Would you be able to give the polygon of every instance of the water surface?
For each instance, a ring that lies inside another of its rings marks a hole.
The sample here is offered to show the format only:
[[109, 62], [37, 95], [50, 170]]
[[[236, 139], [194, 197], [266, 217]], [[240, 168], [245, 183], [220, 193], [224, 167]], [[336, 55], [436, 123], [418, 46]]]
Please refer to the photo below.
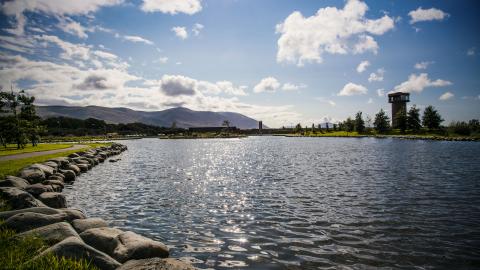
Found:
[[471, 269], [480, 267], [480, 143], [464, 142], [410, 141], [395, 139], [353, 138], [307, 138], [252, 137], [241, 139], [164, 140], [154, 139], [123, 141], [130, 149], [119, 156], [120, 162], [114, 163], [106, 162], [78, 178], [76, 182], [65, 190], [69, 206], [81, 208], [90, 216], [104, 218], [113, 226], [136, 232], [163, 242], [171, 248], [172, 255], [194, 263], [198, 268], [294, 269]]

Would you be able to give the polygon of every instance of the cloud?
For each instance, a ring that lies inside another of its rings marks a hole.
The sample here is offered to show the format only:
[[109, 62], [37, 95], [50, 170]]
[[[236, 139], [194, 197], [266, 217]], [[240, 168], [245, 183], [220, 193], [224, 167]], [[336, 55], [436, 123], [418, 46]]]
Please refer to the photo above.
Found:
[[370, 74], [368, 80], [369, 82], [378, 81], [383, 81], [384, 77], [385, 70], [382, 68], [379, 69], [378, 68], [376, 73], [374, 72]]
[[143, 0], [143, 4], [141, 6], [141, 10], [148, 12], [156, 12], [169, 13], [173, 15], [179, 13], [183, 13], [191, 15], [196, 13], [202, 10], [201, 1], [199, 0]]
[[130, 41], [136, 43], [144, 43], [148, 45], [152, 45], [155, 44], [151, 41], [147, 39], [143, 38], [139, 36], [124, 35], [123, 38], [128, 41]]
[[88, 36], [86, 33], [86, 29], [79, 23], [69, 18], [61, 18], [58, 27], [65, 32], [76, 36], [83, 39], [87, 38]]
[[426, 87], [440, 87], [452, 85], [453, 84], [449, 81], [438, 79], [433, 81], [428, 78], [428, 73], [422, 73], [419, 75], [415, 74], [411, 74], [408, 79], [408, 80], [394, 87], [394, 92], [403, 92], [410, 93], [415, 92], [419, 93], [423, 91]]
[[76, 44], [65, 41], [56, 36], [50, 35], [43, 35], [34, 37], [38, 40], [56, 44], [60, 48], [64, 51], [59, 56], [64, 59], [71, 60], [74, 58], [77, 58], [83, 60], [90, 60], [90, 47], [86, 45], [82, 44]]
[[196, 37], [197, 36], [201, 33], [200, 32], [204, 27], [204, 25], [197, 23], [195, 23], [192, 29], [192, 31]]
[[377, 89], [376, 93], [377, 91], [377, 96], [380, 97], [384, 97], [385, 95], [385, 91], [382, 87], [381, 89]]
[[429, 65], [433, 64], [435, 62], [431, 61], [421, 61], [423, 62], [416, 63], [414, 66], [414, 68], [419, 70], [423, 69], [427, 69]]
[[321, 97], [316, 97], [315, 99], [323, 103], [329, 104], [330, 106], [335, 107], [336, 105], [336, 103], [334, 101], [326, 99], [327, 98]]
[[359, 73], [361, 73], [365, 71], [370, 64], [370, 62], [366, 60], [364, 61], [363, 61], [357, 66], [356, 71]]
[[182, 39], [187, 39], [188, 37], [188, 32], [187, 32], [185, 27], [176, 26], [176, 27], [171, 28], [171, 31], [173, 31], [177, 37], [181, 38]]
[[450, 92], [446, 91], [448, 92], [446, 92], [439, 97], [439, 100], [444, 101], [451, 99], [454, 97], [454, 94]]
[[168, 62], [168, 57], [160, 57], [157, 61], [158, 63], [165, 64]]
[[374, 102], [372, 98], [369, 98], [367, 102], [367, 104], [373, 104], [373, 102]]
[[77, 85], [78, 90], [79, 89], [88, 90], [105, 90], [110, 88], [109, 84], [108, 86], [108, 81], [106, 77], [95, 75], [89, 75], [81, 84]]
[[321, 63], [323, 60], [322, 56], [324, 53], [335, 54], [362, 53], [367, 51], [371, 51], [375, 53], [378, 49], [378, 44], [371, 35], [381, 35], [394, 28], [394, 20], [390, 17], [386, 15], [378, 19], [367, 19], [365, 16], [368, 6], [363, 2], [356, 0], [349, 0], [342, 10], [335, 7], [320, 8], [315, 15], [308, 17], [304, 17], [300, 12], [296, 11], [292, 13], [281, 23], [276, 26], [276, 33], [281, 35], [277, 42], [278, 46], [277, 57], [277, 62], [295, 63], [299, 66], [303, 66], [307, 62], [312, 62]]
[[272, 77], [267, 77], [265, 78], [264, 78], [255, 86], [253, 90], [255, 93], [268, 92], [275, 92], [280, 86], [280, 84], [276, 78]]
[[346, 84], [338, 94], [338, 96], [349, 96], [365, 94], [368, 92], [368, 89], [362, 85], [356, 84], [350, 82]]
[[423, 7], [419, 7], [418, 9], [410, 11], [408, 14], [411, 17], [410, 24], [413, 24], [418, 22], [427, 21], [439, 20], [440, 21], [448, 17], [449, 15], [450, 14], [444, 12], [441, 10], [435, 8], [425, 9], [421, 8]]
[[474, 47], [472, 47], [467, 50], [467, 55], [470, 56], [475, 56], [476, 54], [476, 48]]
[[106, 59], [114, 60], [118, 58], [117, 56], [111, 53], [103, 51], [96, 50], [92, 53], [99, 57]]
[[164, 75], [161, 80], [161, 91], [168, 96], [175, 96], [186, 95], [190, 96], [196, 94], [195, 87], [196, 82], [192, 79], [184, 76], [176, 75]]
[[307, 85], [303, 84], [296, 84], [290, 83], [286, 83], [282, 85], [282, 90], [287, 91], [296, 91], [307, 87]]

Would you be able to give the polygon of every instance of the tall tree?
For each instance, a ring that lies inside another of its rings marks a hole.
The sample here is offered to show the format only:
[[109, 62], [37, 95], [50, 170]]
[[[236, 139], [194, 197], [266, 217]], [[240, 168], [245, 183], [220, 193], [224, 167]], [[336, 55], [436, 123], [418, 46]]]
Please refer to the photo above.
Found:
[[421, 128], [420, 113], [420, 109], [413, 105], [409, 110], [407, 114], [407, 129], [411, 130], [414, 132], [416, 132], [420, 130]]
[[377, 132], [382, 133], [386, 132], [390, 127], [390, 120], [389, 118], [383, 109], [381, 109], [375, 116], [374, 123], [374, 127]]
[[354, 130], [355, 126], [355, 121], [349, 117], [344, 121], [345, 129], [348, 132], [352, 132]]
[[403, 110], [398, 111], [395, 118], [396, 118], [397, 129], [398, 128], [404, 134], [407, 128], [407, 116], [406, 112], [402, 109]]
[[362, 112], [360, 111], [356, 113], [355, 118], [355, 130], [359, 133], [363, 133], [365, 130], [365, 123], [362, 117]]
[[430, 130], [437, 129], [440, 127], [440, 123], [444, 121], [441, 116], [438, 112], [434, 107], [430, 105], [431, 106], [426, 107], [424, 111], [424, 113], [422, 119], [423, 126], [427, 127]]

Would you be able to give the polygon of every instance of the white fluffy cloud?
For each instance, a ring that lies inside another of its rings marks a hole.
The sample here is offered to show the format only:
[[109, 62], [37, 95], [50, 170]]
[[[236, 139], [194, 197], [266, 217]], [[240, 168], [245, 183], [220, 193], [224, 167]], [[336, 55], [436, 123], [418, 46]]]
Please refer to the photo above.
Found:
[[300, 84], [288, 83], [289, 82], [282, 84], [282, 90], [287, 91], [296, 91], [306, 87], [308, 86], [304, 84]]
[[268, 92], [275, 92], [280, 86], [280, 84], [276, 78], [272, 77], [267, 77], [265, 78], [264, 78], [255, 86], [253, 90], [255, 93]]
[[394, 87], [394, 92], [404, 92], [408, 93], [415, 92], [422, 92], [425, 88], [430, 87], [440, 87], [452, 85], [453, 84], [449, 81], [438, 79], [433, 81], [429, 78], [427, 73], [422, 73], [419, 75], [415, 74], [411, 74], [408, 79], [408, 80]]
[[368, 51], [376, 52], [378, 49], [378, 44], [371, 35], [381, 35], [394, 28], [394, 20], [390, 17], [386, 15], [378, 19], [367, 19], [365, 16], [368, 6], [363, 2], [356, 0], [349, 0], [342, 10], [334, 7], [328, 7], [319, 9], [316, 14], [310, 17], [304, 17], [300, 12], [296, 11], [291, 14], [281, 23], [276, 26], [276, 32], [281, 35], [278, 41], [277, 61], [295, 63], [299, 66], [303, 65], [307, 62], [322, 62], [322, 55], [325, 53], [335, 54], [362, 53]]
[[364, 61], [363, 61], [357, 66], [356, 71], [359, 73], [361, 73], [365, 71], [370, 64], [370, 62], [366, 60]]
[[201, 11], [202, 7], [200, 0], [143, 0], [143, 4], [141, 5], [141, 9], [146, 12], [157, 12], [168, 13], [172, 14], [183, 13], [191, 15]]
[[83, 39], [87, 38], [88, 36], [86, 33], [86, 29], [79, 23], [69, 18], [61, 18], [58, 27], [65, 32], [76, 36]]
[[454, 97], [454, 94], [450, 92], [446, 91], [448, 92], [446, 92], [439, 97], [439, 100], [444, 101], [451, 99]]
[[176, 26], [176, 27], [171, 28], [171, 31], [175, 33], [176, 36], [182, 39], [187, 39], [188, 37], [188, 33], [185, 27]]
[[434, 8], [426, 9], [422, 9], [424, 8], [420, 7], [415, 10], [410, 11], [408, 14], [411, 17], [410, 24], [413, 24], [419, 22], [425, 21], [442, 20], [448, 17], [449, 15], [450, 14], [444, 12], [441, 10]]
[[433, 64], [435, 62], [431, 61], [421, 61], [423, 62], [419, 62], [414, 65], [414, 68], [419, 70], [423, 69], [427, 69], [429, 65]]
[[203, 25], [199, 23], [195, 23], [193, 27], [192, 26], [192, 31], [196, 37], [197, 36], [198, 36], [203, 28], [204, 28], [204, 25]]
[[356, 84], [350, 82], [346, 84], [338, 94], [338, 96], [349, 96], [365, 94], [368, 92], [368, 89], [362, 85]]
[[385, 90], [382, 88], [378, 89], [377, 89], [376, 93], [377, 91], [377, 96], [380, 97], [384, 97], [385, 95]]
[[323, 97], [316, 97], [315, 99], [323, 103], [329, 104], [330, 106], [335, 107], [336, 105], [336, 103], [334, 101], [327, 99]]
[[382, 68], [379, 69], [378, 68], [376, 72], [372, 72], [369, 76], [368, 81], [371, 82], [378, 81], [382, 81], [384, 80], [384, 76], [385, 70]]
[[136, 43], [144, 43], [148, 45], [152, 45], [155, 44], [151, 41], [147, 39], [143, 38], [139, 36], [124, 35], [123, 38], [128, 41], [130, 41]]

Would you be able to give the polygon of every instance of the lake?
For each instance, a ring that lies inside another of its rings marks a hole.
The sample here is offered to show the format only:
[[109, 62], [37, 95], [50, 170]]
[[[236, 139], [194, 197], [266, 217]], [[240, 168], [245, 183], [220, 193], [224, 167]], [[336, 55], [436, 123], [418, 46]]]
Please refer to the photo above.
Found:
[[70, 207], [80, 208], [92, 217], [100, 217], [108, 221], [110, 225], [136, 232], [163, 242], [171, 248], [171, 255], [193, 263], [198, 268], [293, 269], [358, 269], [373, 268], [396, 269], [471, 269], [480, 267], [480, 142], [453, 142], [364, 138], [290, 138], [269, 136], [237, 139], [162, 140], [158, 139], [144, 139], [119, 142], [128, 146], [129, 150], [118, 156], [121, 160], [115, 163], [106, 162], [81, 176], [64, 190]]

